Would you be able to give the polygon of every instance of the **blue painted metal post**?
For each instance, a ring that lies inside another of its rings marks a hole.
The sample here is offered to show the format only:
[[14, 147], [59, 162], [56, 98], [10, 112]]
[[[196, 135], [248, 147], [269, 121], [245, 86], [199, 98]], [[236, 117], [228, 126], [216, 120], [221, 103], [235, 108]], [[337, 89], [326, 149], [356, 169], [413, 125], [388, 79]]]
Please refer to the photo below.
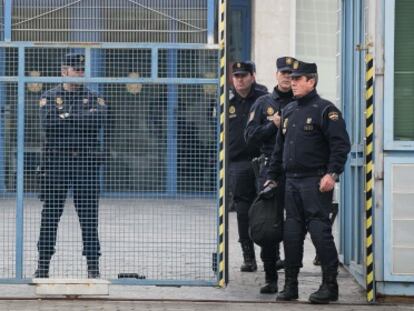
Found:
[[[344, 104], [343, 111], [348, 124], [348, 129], [352, 129], [352, 124], [350, 125], [352, 118], [352, 107], [346, 103], [351, 103], [350, 97], [352, 86], [351, 82], [353, 73], [350, 64], [352, 64], [353, 48], [351, 47], [352, 43], [352, 11], [352, 1], [342, 1], [342, 10], [343, 14], [342, 23], [343, 37], [342, 52], [343, 58], [342, 68], [344, 68], [342, 84], [342, 92], [341, 97]], [[349, 234], [352, 227], [352, 200], [350, 196], [352, 185], [352, 171], [350, 165], [347, 165], [345, 169], [344, 176], [341, 183], [341, 231], [341, 239], [343, 247], [343, 262], [345, 265], [349, 265], [351, 260], [352, 244], [352, 238]]]
[[23, 273], [23, 248], [24, 226], [24, 150], [24, 146], [25, 110], [24, 73], [25, 64], [24, 47], [19, 47], [18, 52], [18, 58], [19, 62], [18, 71], [18, 88], [17, 131], [17, 183], [16, 187], [17, 189], [16, 212], [16, 278], [21, 280]]
[[[167, 190], [167, 194], [175, 196], [177, 191], [177, 129], [176, 112], [178, 104], [178, 88], [176, 84], [168, 84], [167, 89]], [[177, 49], [169, 49], [167, 53], [167, 78], [177, 78]], [[175, 31], [176, 29], [176, 25], [175, 21], [170, 21], [170, 43], [175, 43], [177, 39]]]
[[[4, 153], [5, 152], [4, 148], [5, 144], [4, 138], [5, 118], [5, 105], [6, 95], [5, 97], [6, 91], [5, 82], [0, 82], [0, 194], [5, 193], [6, 189], [5, 182], [5, 173], [4, 175], [5, 170]], [[0, 76], [4, 76], [5, 70], [5, 55], [5, 49], [0, 47]]]
[[11, 41], [12, 33], [12, 0], [5, 0], [4, 3], [4, 41], [10, 42]]
[[[4, 148], [5, 144], [4, 139], [4, 126], [5, 122], [4, 117], [5, 91], [5, 84], [3, 81], [0, 85], [0, 193], [4, 193], [6, 190], [5, 181], [5, 177]], [[12, 0], [4, 0], [4, 10], [3, 14], [4, 26], [4, 41], [11, 41], [11, 24]], [[1, 58], [0, 67], [0, 76], [3, 76], [5, 71], [5, 58], [6, 54], [4, 48], [0, 48], [0, 60]]]
[[[170, 195], [175, 195], [177, 190], [177, 130], [176, 113], [178, 102], [178, 89], [177, 85], [173, 84], [169, 84], [167, 88], [167, 193]], [[169, 50], [167, 58], [167, 77], [172, 78], [177, 77], [177, 50]]]

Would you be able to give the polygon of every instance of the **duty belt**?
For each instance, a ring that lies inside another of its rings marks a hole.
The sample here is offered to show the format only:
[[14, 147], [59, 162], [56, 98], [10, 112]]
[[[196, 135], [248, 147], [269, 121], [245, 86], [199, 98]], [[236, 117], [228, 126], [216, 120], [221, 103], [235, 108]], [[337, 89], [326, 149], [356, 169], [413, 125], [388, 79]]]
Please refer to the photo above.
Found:
[[317, 169], [319, 170], [315, 170], [300, 172], [286, 172], [286, 174], [285, 174], [287, 178], [295, 178], [314, 177], [322, 176], [326, 174], [326, 170], [324, 169]]

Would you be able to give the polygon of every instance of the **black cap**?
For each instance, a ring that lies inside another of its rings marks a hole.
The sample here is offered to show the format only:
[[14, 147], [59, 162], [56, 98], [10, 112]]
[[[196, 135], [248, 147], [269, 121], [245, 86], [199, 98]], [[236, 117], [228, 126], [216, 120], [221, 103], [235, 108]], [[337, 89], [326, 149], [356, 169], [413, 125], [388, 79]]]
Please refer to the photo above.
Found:
[[295, 58], [291, 57], [279, 57], [276, 61], [277, 72], [278, 71], [292, 71], [293, 69], [293, 64], [296, 60]]
[[254, 68], [251, 62], [234, 62], [232, 66], [232, 74], [244, 74], [248, 73], [253, 74], [254, 72]]
[[300, 61], [295, 61], [293, 64], [293, 68], [291, 76], [293, 77], [297, 76], [295, 77], [311, 74], [316, 74], [317, 72], [317, 65], [314, 63], [308, 63]]
[[256, 73], [256, 64], [252, 61], [246, 61], [247, 64], [251, 64], [253, 69], [253, 72]]
[[66, 54], [62, 62], [62, 65], [72, 67], [76, 69], [84, 69], [85, 65], [85, 58], [84, 54], [78, 53], [69, 53], [67, 54]]

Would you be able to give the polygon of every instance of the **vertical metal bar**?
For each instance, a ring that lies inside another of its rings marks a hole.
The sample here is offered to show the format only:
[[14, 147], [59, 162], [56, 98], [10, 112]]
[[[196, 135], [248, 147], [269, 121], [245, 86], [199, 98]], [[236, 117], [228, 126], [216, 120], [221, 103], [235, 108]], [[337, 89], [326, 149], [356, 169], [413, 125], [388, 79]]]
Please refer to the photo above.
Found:
[[208, 0], [207, 7], [207, 43], [210, 44], [214, 44], [214, 35], [215, 31], [214, 27], [215, 21], [215, 0]]
[[[169, 84], [167, 88], [167, 158], [167, 193], [171, 195], [175, 195], [177, 190], [177, 131], [176, 112], [178, 101], [178, 89], [177, 85], [173, 84]], [[167, 78], [173, 78], [177, 77], [177, 50], [168, 50], [167, 55]]]
[[365, 116], [366, 120], [365, 125], [365, 202], [365, 249], [366, 279], [367, 301], [371, 303], [375, 302], [375, 281], [374, 256], [373, 215], [373, 198], [374, 172], [373, 155], [374, 143], [373, 139], [374, 135], [374, 103], [373, 99], [374, 93], [374, 61], [372, 56], [368, 51], [365, 58], [366, 64], [366, 92], [365, 96], [366, 100], [366, 107]]
[[158, 76], [158, 48], [152, 48], [151, 53], [151, 77], [152, 79], [156, 79]]
[[9, 42], [11, 41], [12, 35], [12, 0], [5, 0], [4, 3], [4, 41]]
[[[343, 64], [342, 62], [343, 74], [341, 95], [344, 105], [343, 109], [345, 117], [345, 120], [348, 120], [348, 128], [352, 129], [352, 123], [350, 124], [351, 120], [353, 120], [350, 94], [352, 93], [353, 86], [351, 82], [353, 74], [351, 65], [353, 59], [352, 36], [353, 26], [352, 19], [353, 12], [352, 5], [352, 1], [343, 0], [342, 3], [343, 20], [342, 29], [344, 31], [342, 44]], [[352, 191], [353, 168], [349, 165], [346, 166], [343, 182], [341, 184], [341, 211], [343, 216], [342, 219], [342, 227], [341, 229], [343, 245], [343, 263], [349, 265], [351, 260], [352, 246], [352, 238], [353, 234], [352, 227], [352, 209], [354, 208], [351, 195]], [[353, 135], [351, 134], [351, 138], [353, 139]]]
[[[5, 111], [4, 109], [6, 97], [6, 82], [0, 82], [0, 194], [6, 192], [5, 180], [5, 176], [4, 149], [5, 143], [4, 139], [5, 119]], [[5, 66], [6, 62], [0, 62], [0, 76], [3, 76], [5, 73]], [[6, 55], [5, 48], [0, 48], [0, 59], [5, 59]]]
[[24, 70], [25, 66], [24, 47], [18, 47], [18, 60], [19, 58], [18, 67], [18, 93], [17, 126], [17, 182], [16, 186], [17, 190], [16, 211], [16, 278], [21, 280], [23, 271], [23, 252], [24, 222], [24, 151], [25, 153], [24, 146], [25, 110], [24, 103], [25, 105], [24, 82]]
[[[176, 113], [178, 102], [178, 86], [175, 84], [169, 84], [167, 87], [167, 193], [171, 195], [175, 195], [177, 190], [177, 130]], [[167, 78], [177, 78], [177, 49], [169, 49], [167, 52]], [[175, 21], [170, 21], [170, 28], [171, 32], [169, 36], [169, 43], [175, 43], [177, 39], [175, 31], [177, 26]]]
[[228, 281], [228, 219], [226, 212], [226, 191], [226, 157], [226, 135], [227, 131], [226, 110], [227, 87], [226, 82], [226, 67], [227, 63], [226, 42], [226, 28], [227, 0], [220, 0], [219, 7], [219, 23], [218, 27], [219, 33], [220, 59], [220, 118], [219, 163], [219, 191], [218, 236], [218, 285], [223, 288]]

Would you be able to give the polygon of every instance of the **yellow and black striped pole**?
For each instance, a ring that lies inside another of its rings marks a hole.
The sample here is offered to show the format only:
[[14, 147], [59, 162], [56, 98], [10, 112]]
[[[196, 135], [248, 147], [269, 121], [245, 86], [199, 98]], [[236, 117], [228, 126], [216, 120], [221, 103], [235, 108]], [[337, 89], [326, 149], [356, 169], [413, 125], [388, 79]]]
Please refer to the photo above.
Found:
[[365, 260], [366, 266], [366, 279], [367, 301], [370, 302], [375, 302], [375, 286], [374, 263], [373, 213], [373, 187], [374, 183], [373, 168], [373, 144], [374, 120], [373, 81], [374, 77], [373, 58], [371, 54], [366, 50], [365, 63], [366, 61], [366, 97], [365, 95], [366, 104], [365, 119], [366, 117], [365, 132], [365, 213], [366, 241], [365, 245], [366, 249], [366, 256]]
[[219, 148], [219, 224], [218, 267], [218, 283], [220, 287], [224, 287], [226, 283], [226, 269], [225, 258], [226, 236], [225, 232], [226, 224], [225, 201], [226, 203], [225, 178], [225, 120], [226, 86], [226, 40], [225, 32], [226, 30], [226, 0], [220, 0], [219, 5], [219, 38], [220, 60], [220, 125]]

